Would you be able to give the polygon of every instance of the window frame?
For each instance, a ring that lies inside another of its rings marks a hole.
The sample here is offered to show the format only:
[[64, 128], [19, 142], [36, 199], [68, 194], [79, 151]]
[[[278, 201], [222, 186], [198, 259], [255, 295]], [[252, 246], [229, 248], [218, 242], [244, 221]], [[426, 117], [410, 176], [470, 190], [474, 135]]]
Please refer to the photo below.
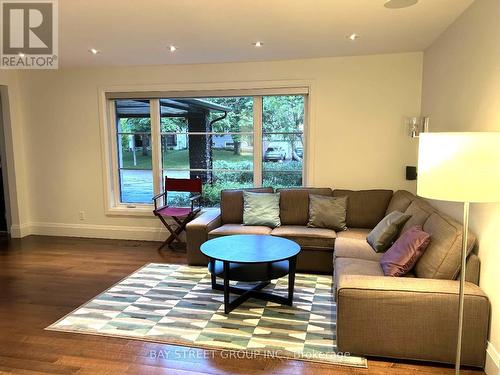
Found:
[[[280, 95], [304, 95], [304, 127], [303, 131], [304, 147], [302, 170], [302, 186], [307, 186], [312, 183], [312, 172], [313, 158], [311, 142], [311, 137], [313, 126], [311, 106], [313, 87], [312, 81], [293, 81], [286, 83], [279, 81], [274, 83], [268, 82], [264, 87], [249, 82], [221, 85], [208, 84], [208, 87], [201, 87], [197, 89], [189, 85], [171, 85], [160, 88], [155, 86], [147, 88], [142, 87], [119, 87], [99, 88], [99, 104], [101, 135], [101, 145], [104, 187], [104, 210], [106, 216], [152, 216], [153, 203], [122, 203], [120, 199], [120, 186], [115, 104], [115, 99], [150, 99], [151, 141], [152, 153], [153, 189], [154, 195], [159, 193], [163, 184], [163, 170], [161, 150], [161, 125], [159, 99], [167, 97], [209, 97], [232, 96], [252, 96], [254, 101], [253, 112], [253, 165], [254, 187], [262, 187], [263, 165], [263, 143], [262, 112], [263, 96]], [[197, 86], [207, 86], [201, 84]]]

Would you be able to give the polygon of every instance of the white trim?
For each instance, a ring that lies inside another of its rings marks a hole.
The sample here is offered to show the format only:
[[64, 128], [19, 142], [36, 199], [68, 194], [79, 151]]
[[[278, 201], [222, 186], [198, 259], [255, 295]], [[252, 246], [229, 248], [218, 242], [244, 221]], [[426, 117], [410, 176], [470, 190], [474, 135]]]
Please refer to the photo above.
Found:
[[[313, 90], [314, 80], [283, 80], [281, 81], [260, 81], [206, 82], [175, 84], [139, 85], [124, 85], [102, 86], [98, 88], [101, 140], [102, 160], [105, 204], [104, 211], [107, 216], [119, 215], [134, 216], [146, 216], [147, 209], [152, 209], [152, 205], [141, 205], [137, 204], [135, 209], [116, 201], [117, 195], [113, 189], [119, 188], [119, 182], [116, 181], [118, 174], [114, 171], [117, 160], [116, 152], [112, 150], [117, 141], [111, 143], [109, 139], [116, 139], [114, 132], [116, 132], [115, 126], [111, 126], [115, 114], [108, 102], [114, 102], [106, 98], [117, 94], [129, 97], [133, 94], [137, 97], [154, 97], [154, 94], [163, 96], [167, 93], [176, 96], [211, 96], [216, 95], [229, 96], [247, 95], [252, 94], [252, 96], [277, 94], [289, 94], [306, 95], [305, 111], [304, 122], [305, 151], [303, 168], [304, 172], [303, 186], [314, 184], [313, 167], [313, 148], [311, 144], [313, 124], [313, 112], [311, 106], [311, 94]], [[257, 144], [254, 138], [254, 153], [256, 147], [262, 147], [261, 144]]]
[[112, 209], [120, 206], [120, 179], [119, 175], [120, 173], [121, 161], [119, 158], [118, 151], [121, 146], [118, 144], [116, 124], [117, 124], [116, 117], [116, 109], [114, 100], [107, 102], [108, 114], [108, 127], [107, 131], [109, 135], [110, 161], [111, 184], [109, 188], [109, 192], [111, 195], [110, 199], [111, 204], [108, 208]]
[[262, 126], [263, 102], [262, 96], [253, 96], [253, 130], [254, 128], [253, 137], [253, 183], [255, 187], [262, 187], [262, 170], [263, 150], [262, 135], [263, 131]]
[[199, 88], [188, 90], [179, 89], [169, 90], [162, 90], [146, 91], [142, 90], [136, 91], [117, 91], [113, 90], [106, 92], [106, 99], [155, 99], [167, 98], [198, 97], [212, 97], [235, 96], [253, 96], [286, 95], [307, 95], [310, 91], [308, 85], [288, 85], [274, 87], [262, 86], [257, 86], [253, 88], [241, 88], [203, 89]]
[[127, 226], [105, 225], [81, 224], [51, 223], [34, 222], [29, 224], [29, 234], [36, 235], [46, 235], [53, 236], [74, 237], [97, 238], [111, 239], [134, 240], [159, 241], [164, 241], [167, 236], [166, 230], [162, 227], [137, 227]]
[[221, 90], [231, 90], [231, 94], [235, 93], [239, 91], [254, 89], [255, 90], [259, 89], [264, 90], [282, 88], [297, 88], [301, 87], [310, 89], [314, 81], [310, 80], [264, 80], [260, 81], [237, 81], [215, 82], [201, 82], [179, 83], [173, 83], [137, 85], [120, 85], [100, 86], [99, 91], [106, 93], [142, 93], [143, 97], [146, 93], [155, 92], [185, 92], [189, 91], [198, 93], [203, 92]]
[[486, 353], [485, 371], [486, 375], [500, 375], [500, 356], [498, 352], [495, 348], [491, 343], [492, 342], [488, 342]]
[[160, 129], [161, 127], [161, 119], [159, 99], [150, 100], [151, 140], [152, 164], [153, 184], [153, 188], [154, 196], [158, 194], [163, 190], [163, 186], [162, 179], [163, 181], [162, 164], [162, 153]]
[[31, 235], [31, 225], [28, 223], [23, 223], [25, 224], [17, 225], [15, 224], [10, 226], [10, 234], [12, 238], [22, 238]]
[[150, 217], [154, 217], [153, 212], [154, 206], [147, 204], [132, 204], [128, 205], [121, 205], [117, 206], [108, 208], [106, 212], [107, 216], [135, 216]]
[[304, 105], [304, 133], [303, 131], [304, 142], [303, 171], [303, 186], [315, 186], [314, 162], [315, 158], [315, 148], [313, 144], [315, 137], [315, 107], [313, 107], [314, 99], [313, 101], [314, 93], [313, 84], [311, 83], [309, 87], [309, 94], [305, 96]]
[[106, 215], [110, 214], [110, 209], [114, 207], [113, 179], [112, 168], [112, 163], [111, 159], [112, 153], [110, 150], [111, 146], [109, 131], [109, 124], [111, 120], [111, 109], [105, 97], [105, 92], [99, 90], [99, 111], [101, 138], [101, 155], [103, 179], [104, 183], [103, 185], [104, 201], [104, 210]]

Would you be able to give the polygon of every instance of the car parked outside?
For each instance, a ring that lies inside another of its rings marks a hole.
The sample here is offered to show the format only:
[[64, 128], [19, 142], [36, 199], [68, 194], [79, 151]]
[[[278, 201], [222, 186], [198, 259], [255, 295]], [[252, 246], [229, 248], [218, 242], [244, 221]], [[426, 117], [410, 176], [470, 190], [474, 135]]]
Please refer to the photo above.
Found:
[[264, 154], [264, 161], [276, 161], [274, 162], [280, 161], [284, 161], [286, 158], [286, 152], [284, 148], [280, 146], [269, 146], [266, 150]]

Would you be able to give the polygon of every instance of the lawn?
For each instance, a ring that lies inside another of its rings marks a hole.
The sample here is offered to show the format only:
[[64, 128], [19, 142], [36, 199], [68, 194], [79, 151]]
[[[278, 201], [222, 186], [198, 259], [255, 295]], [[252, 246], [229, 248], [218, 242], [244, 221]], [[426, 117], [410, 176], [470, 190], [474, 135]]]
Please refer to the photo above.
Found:
[[[213, 149], [214, 168], [218, 169], [233, 170], [236, 172], [216, 172], [212, 175], [213, 179], [210, 184], [204, 184], [203, 191], [203, 206], [218, 206], [220, 201], [220, 193], [221, 189], [250, 187], [254, 185], [252, 168], [253, 154], [235, 155], [233, 151]], [[133, 155], [131, 151], [123, 152], [123, 164], [125, 168], [136, 169], [122, 172], [122, 198], [124, 202], [135, 202], [150, 203], [150, 198], [153, 194], [152, 189], [153, 185], [151, 171], [141, 171], [140, 169], [151, 169], [151, 156], [142, 156], [142, 150], [136, 152], [136, 167], [133, 163]], [[263, 186], [283, 187], [302, 186], [302, 163], [290, 160], [285, 162], [269, 162], [263, 163]], [[176, 168], [189, 170], [188, 150], [168, 150], [163, 156], [164, 162], [164, 169]], [[173, 201], [169, 200], [170, 205], [185, 205], [189, 204], [185, 196], [178, 196]], [[189, 176], [189, 172], [171, 172], [170, 177], [179, 178]], [[249, 172], [237, 172], [236, 170], [246, 170]]]
[[[165, 169], [174, 168], [178, 168], [189, 169], [189, 159], [188, 150], [169, 150], [163, 153], [163, 166]], [[151, 169], [151, 153], [147, 156], [142, 155], [142, 151], [136, 151], [136, 166], [133, 162], [133, 153], [130, 151], [123, 151], [123, 168], [144, 169]], [[247, 154], [235, 155], [233, 151], [214, 149], [213, 152], [213, 161], [224, 161], [228, 163], [252, 162], [253, 158], [252, 154]]]

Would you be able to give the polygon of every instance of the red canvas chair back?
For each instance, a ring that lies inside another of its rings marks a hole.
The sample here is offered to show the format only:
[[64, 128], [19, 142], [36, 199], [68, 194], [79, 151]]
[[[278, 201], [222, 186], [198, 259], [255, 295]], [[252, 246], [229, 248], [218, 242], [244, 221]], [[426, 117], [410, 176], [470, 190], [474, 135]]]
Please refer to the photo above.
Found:
[[173, 178], [165, 177], [165, 190], [168, 192], [186, 192], [197, 193], [202, 194], [202, 180], [199, 178], [187, 179], [177, 178]]
[[[165, 227], [170, 233], [170, 235], [161, 246], [160, 249], [167, 245], [171, 248], [174, 241], [182, 243], [182, 240], [179, 236], [185, 229], [188, 222], [192, 220], [201, 209], [202, 180], [200, 178], [188, 179], [181, 179], [165, 177], [165, 191], [153, 197], [154, 205], [154, 215], [158, 217]], [[195, 195], [190, 197], [191, 207], [170, 207], [167, 203], [167, 196], [168, 192], [174, 192], [195, 193]], [[161, 207], [157, 207], [157, 200], [163, 197], [165, 204]], [[171, 218], [175, 223], [168, 222], [165, 218]], [[197, 206], [195, 209], [195, 202]]]

